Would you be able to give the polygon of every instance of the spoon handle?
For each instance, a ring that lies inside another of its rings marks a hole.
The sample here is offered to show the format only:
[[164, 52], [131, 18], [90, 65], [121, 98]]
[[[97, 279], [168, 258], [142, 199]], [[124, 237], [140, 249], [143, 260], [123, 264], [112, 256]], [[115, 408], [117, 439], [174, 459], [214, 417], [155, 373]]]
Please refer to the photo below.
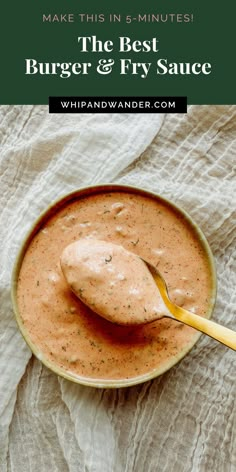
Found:
[[208, 319], [202, 317], [198, 315], [192, 313], [188, 311], [183, 308], [176, 305], [169, 299], [166, 283], [159, 271], [152, 265], [146, 261], [144, 261], [152, 274], [155, 281], [158, 287], [163, 300], [170, 313], [173, 315], [172, 317], [198, 330], [219, 341], [223, 344], [229, 347], [234, 350], [236, 350], [236, 332], [230, 329], [220, 325]]
[[171, 307], [169, 306], [170, 311], [171, 311], [176, 319], [202, 332], [219, 341], [234, 350], [236, 350], [236, 332], [230, 329], [220, 325], [212, 321], [190, 312], [182, 308], [176, 306], [171, 303]]

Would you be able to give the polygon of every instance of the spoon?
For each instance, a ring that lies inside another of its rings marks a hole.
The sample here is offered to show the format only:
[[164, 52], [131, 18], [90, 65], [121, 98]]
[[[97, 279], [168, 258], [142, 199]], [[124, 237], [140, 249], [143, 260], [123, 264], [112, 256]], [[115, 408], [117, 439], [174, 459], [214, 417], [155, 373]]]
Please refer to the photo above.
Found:
[[167, 288], [166, 283], [159, 271], [152, 265], [146, 261], [147, 260], [142, 259], [146, 264], [154, 279], [158, 288], [162, 298], [167, 308], [171, 315], [165, 315], [177, 320], [200, 331], [236, 351], [236, 332], [230, 329], [216, 323], [208, 319], [202, 317], [198, 315], [194, 314], [183, 308], [178, 306], [170, 300]]
[[81, 301], [99, 315], [113, 323], [129, 326], [152, 322], [164, 317], [172, 318], [192, 327], [208, 335], [236, 351], [236, 332], [207, 319], [192, 313], [172, 302], [169, 297], [165, 280], [155, 267], [134, 253], [126, 250], [123, 246], [104, 241], [92, 239], [81, 239], [72, 243], [63, 250], [60, 261], [62, 271], [69, 287]]

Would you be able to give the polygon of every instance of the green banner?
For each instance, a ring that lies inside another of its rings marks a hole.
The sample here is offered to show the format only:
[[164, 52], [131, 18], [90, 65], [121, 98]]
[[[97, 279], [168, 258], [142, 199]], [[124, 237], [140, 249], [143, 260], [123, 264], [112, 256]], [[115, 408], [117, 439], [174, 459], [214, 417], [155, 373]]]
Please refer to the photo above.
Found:
[[234, 55], [235, 33], [235, 5], [227, 0], [222, 5], [220, 2], [163, 0], [143, 2], [139, 1], [134, 2], [122, 0], [118, 2], [74, 0], [50, 0], [15, 2], [5, 2], [2, 6], [1, 47], [1, 83], [0, 104], [47, 104], [50, 96], [187, 96], [188, 104], [236, 104], [235, 94], [236, 69]]

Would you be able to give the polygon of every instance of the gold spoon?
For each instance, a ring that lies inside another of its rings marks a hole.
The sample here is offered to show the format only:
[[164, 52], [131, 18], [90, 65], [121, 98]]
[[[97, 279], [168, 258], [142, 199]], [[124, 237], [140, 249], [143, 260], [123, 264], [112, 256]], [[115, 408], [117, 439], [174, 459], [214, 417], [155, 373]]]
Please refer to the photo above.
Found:
[[205, 334], [219, 341], [223, 344], [229, 347], [234, 350], [236, 350], [236, 332], [232, 330], [200, 316], [192, 313], [183, 308], [178, 306], [170, 300], [168, 293], [167, 287], [165, 281], [157, 269], [152, 265], [146, 261], [147, 260], [142, 259], [146, 264], [154, 279], [158, 288], [162, 298], [165, 304], [173, 318], [200, 331]]
[[[155, 267], [143, 259], [119, 245], [99, 240], [81, 239], [70, 244], [64, 249], [60, 259], [62, 271], [70, 288], [81, 301], [102, 317], [114, 323], [128, 326], [148, 323], [164, 317], [171, 317], [208, 335], [236, 351], [236, 332], [207, 319], [192, 313], [176, 305], [170, 300], [164, 279]], [[137, 296], [132, 310], [126, 310], [131, 307], [133, 298], [129, 296], [130, 290], [128, 290], [133, 283], [134, 277], [137, 287], [137, 291], [143, 294], [147, 300], [152, 299], [156, 292], [156, 285], [159, 290], [158, 295], [157, 309], [153, 309], [152, 304], [143, 307], [142, 303], [137, 307]], [[117, 283], [112, 282], [116, 289], [116, 293], [124, 302], [115, 307], [114, 300], [117, 304], [117, 296], [112, 298], [111, 279], [113, 274], [119, 274], [121, 270], [123, 278]], [[126, 280], [126, 284], [123, 286], [122, 280]], [[145, 287], [142, 286], [145, 277]]]

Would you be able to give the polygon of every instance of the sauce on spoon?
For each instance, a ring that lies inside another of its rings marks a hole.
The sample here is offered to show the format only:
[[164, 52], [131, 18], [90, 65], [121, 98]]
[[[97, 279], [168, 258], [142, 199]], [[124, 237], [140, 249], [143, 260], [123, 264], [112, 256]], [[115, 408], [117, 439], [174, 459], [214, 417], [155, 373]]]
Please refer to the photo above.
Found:
[[64, 250], [61, 256], [61, 268], [69, 286], [76, 296], [94, 311], [104, 318], [114, 323], [122, 325], [130, 325], [144, 323], [163, 317], [168, 313], [160, 295], [156, 285], [146, 265], [138, 256], [119, 245], [99, 240], [87, 239], [81, 239], [67, 246]]

